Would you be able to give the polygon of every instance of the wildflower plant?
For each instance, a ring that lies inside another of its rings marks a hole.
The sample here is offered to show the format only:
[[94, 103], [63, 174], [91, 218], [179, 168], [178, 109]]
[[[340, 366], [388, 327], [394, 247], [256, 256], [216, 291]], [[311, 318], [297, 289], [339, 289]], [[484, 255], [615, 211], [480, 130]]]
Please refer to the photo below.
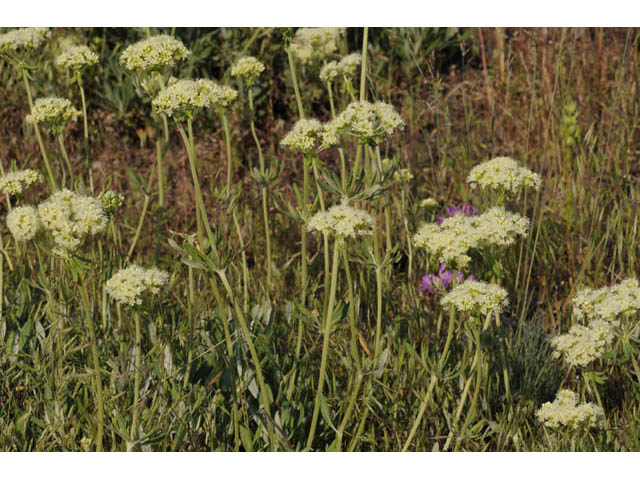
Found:
[[171, 36], [162, 34], [164, 35], [156, 35], [140, 41], [126, 48], [120, 57], [121, 62], [126, 69], [139, 73], [146, 73], [154, 71], [160, 71], [173, 66], [176, 62], [187, 59], [191, 53], [184, 45], [181, 41]]
[[82, 71], [98, 63], [99, 57], [92, 49], [85, 45], [77, 45], [69, 48], [55, 58], [55, 63], [58, 67], [69, 70], [75, 75], [80, 75]]
[[80, 114], [78, 110], [74, 108], [70, 100], [57, 97], [41, 98], [36, 100], [34, 107], [31, 113], [27, 115], [26, 119], [28, 123], [42, 125], [45, 130], [54, 135], [61, 135], [66, 125], [70, 122], [74, 121]]
[[16, 55], [23, 55], [32, 51], [43, 45], [46, 40], [50, 37], [51, 33], [50, 28], [40, 27], [33, 27], [31, 28], [20, 28], [12, 30], [0, 35], [0, 54], [15, 56]]
[[308, 64], [322, 60], [326, 58], [337, 50], [340, 37], [344, 35], [345, 28], [322, 27], [320, 28], [301, 28], [296, 31], [294, 38], [289, 47], [290, 52], [303, 65]]

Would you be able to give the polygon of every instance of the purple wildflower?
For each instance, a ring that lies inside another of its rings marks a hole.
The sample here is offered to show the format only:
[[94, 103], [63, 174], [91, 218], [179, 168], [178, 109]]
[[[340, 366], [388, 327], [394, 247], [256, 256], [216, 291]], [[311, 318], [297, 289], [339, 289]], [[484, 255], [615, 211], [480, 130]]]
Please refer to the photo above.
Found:
[[[477, 216], [477, 211], [473, 208], [471, 204], [464, 203], [459, 207], [453, 205], [447, 206], [446, 209], [447, 217], [451, 217], [458, 214], [462, 214], [468, 216]], [[443, 216], [438, 216], [437, 221], [441, 223], [447, 218]]]
[[[459, 283], [463, 281], [464, 277], [463, 273], [457, 270], [446, 270], [446, 264], [442, 263], [437, 274], [428, 274], [423, 277], [419, 288], [426, 293], [433, 293], [446, 290], [452, 283]], [[467, 280], [474, 280], [476, 279], [471, 273], [467, 278]]]

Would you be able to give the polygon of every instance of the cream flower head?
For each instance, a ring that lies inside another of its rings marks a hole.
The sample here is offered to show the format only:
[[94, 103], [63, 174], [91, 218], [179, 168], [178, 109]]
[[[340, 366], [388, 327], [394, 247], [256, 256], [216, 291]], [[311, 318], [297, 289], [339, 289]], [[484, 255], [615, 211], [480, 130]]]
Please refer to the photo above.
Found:
[[156, 35], [140, 41], [126, 48], [120, 57], [120, 62], [129, 70], [139, 72], [157, 71], [174, 65], [176, 61], [184, 60], [192, 53], [187, 49], [181, 41], [169, 35], [162, 35]]
[[6, 216], [7, 226], [16, 241], [21, 242], [29, 241], [35, 237], [40, 230], [41, 224], [37, 209], [31, 206], [23, 206], [12, 209]]
[[114, 274], [105, 284], [105, 290], [116, 302], [131, 306], [141, 305], [144, 293], [157, 294], [162, 286], [166, 285], [169, 279], [169, 273], [153, 268], [146, 268], [136, 265], [132, 265], [127, 268], [121, 270]]
[[553, 428], [564, 426], [575, 429], [581, 427], [586, 427], [595, 426], [600, 427], [604, 425], [604, 411], [598, 405], [591, 403], [578, 404], [578, 398], [576, 393], [566, 389], [558, 391], [554, 401], [544, 403], [537, 412], [536, 415], [541, 422], [546, 426]]
[[187, 79], [179, 80], [171, 79], [168, 86], [158, 93], [152, 104], [155, 112], [180, 119], [191, 118], [199, 110], [205, 108], [212, 108], [227, 109], [237, 96], [237, 91], [229, 87], [221, 86], [210, 80], [206, 79], [191, 80]]
[[337, 44], [339, 39], [345, 32], [345, 28], [322, 27], [324, 28], [301, 28], [297, 30], [293, 41], [289, 47], [291, 54], [299, 61], [303, 64], [308, 64], [325, 58], [337, 50], [338, 46]]
[[362, 144], [378, 144], [382, 142], [396, 130], [405, 127], [402, 119], [392, 106], [383, 102], [372, 103], [365, 101], [357, 101], [349, 104], [347, 108], [324, 126], [323, 137], [323, 147], [328, 147], [338, 143], [341, 135], [353, 136]]
[[616, 285], [595, 289], [586, 288], [579, 291], [573, 299], [573, 315], [580, 320], [592, 321], [596, 320], [613, 321], [621, 315], [632, 315], [637, 313], [640, 308], [640, 288], [638, 285], [638, 280], [634, 278], [629, 278]]
[[49, 28], [36, 27], [34, 28], [21, 28], [12, 30], [0, 35], [0, 53], [9, 52], [16, 53], [21, 50], [27, 51], [36, 49], [45, 42], [46, 39], [50, 37], [51, 33]]
[[75, 73], [82, 71], [85, 68], [97, 64], [99, 60], [97, 53], [96, 53], [87, 46], [81, 45], [83, 46], [75, 46], [71, 47], [56, 57], [55, 62], [57, 66], [71, 70]]
[[539, 175], [524, 167], [521, 167], [518, 162], [509, 157], [498, 157], [478, 165], [471, 170], [467, 178], [467, 182], [474, 188], [479, 185], [482, 189], [491, 189], [513, 194], [517, 194], [522, 188], [529, 187], [539, 191], [541, 184], [541, 179]]
[[588, 326], [580, 325], [573, 325], [568, 333], [556, 337], [551, 340], [551, 344], [555, 349], [553, 356], [557, 358], [563, 356], [566, 362], [572, 366], [584, 366], [602, 356], [612, 341], [614, 336], [614, 328], [620, 323], [616, 321], [610, 322], [602, 320], [594, 320]]
[[308, 231], [315, 231], [343, 240], [347, 238], [355, 238], [359, 236], [369, 235], [373, 233], [375, 226], [375, 220], [369, 213], [344, 204], [336, 205], [323, 212], [316, 213], [309, 221], [307, 227]]
[[446, 308], [453, 308], [458, 311], [470, 314], [478, 314], [485, 317], [490, 314], [496, 314], [502, 312], [503, 308], [508, 306], [507, 291], [499, 285], [468, 279], [462, 283], [457, 285], [441, 299], [441, 304]]
[[10, 195], [18, 195], [23, 194], [25, 190], [36, 183], [39, 183], [43, 181], [42, 175], [38, 172], [32, 169], [26, 169], [7, 173], [7, 174], [0, 178], [0, 192]]
[[231, 69], [231, 76], [241, 76], [248, 86], [251, 87], [259, 76], [265, 69], [264, 64], [251, 55], [238, 59]]
[[75, 120], [81, 114], [78, 110], [74, 108], [70, 101], [66, 99], [54, 97], [41, 98], [36, 100], [32, 112], [26, 118], [27, 122], [34, 124], [40, 124], [49, 132], [55, 134], [61, 134], [68, 122]]
[[63, 250], [72, 251], [80, 247], [86, 237], [100, 233], [106, 228], [108, 220], [100, 200], [86, 196], [64, 189], [54, 194], [37, 208], [44, 228], [50, 232], [57, 247]]
[[285, 136], [281, 141], [281, 145], [288, 147], [291, 151], [300, 152], [306, 154], [311, 152], [317, 149], [316, 144], [322, 130], [322, 125], [318, 120], [312, 119], [301, 119], [296, 122], [294, 126]]

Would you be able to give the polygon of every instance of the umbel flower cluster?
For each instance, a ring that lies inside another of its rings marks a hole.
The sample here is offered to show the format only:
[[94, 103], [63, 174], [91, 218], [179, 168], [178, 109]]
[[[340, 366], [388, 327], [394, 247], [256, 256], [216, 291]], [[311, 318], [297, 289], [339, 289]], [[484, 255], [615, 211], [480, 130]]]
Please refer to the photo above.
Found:
[[124, 201], [124, 196], [121, 194], [112, 190], [109, 190], [102, 193], [98, 198], [101, 201], [105, 215], [109, 218], [113, 216], [116, 211], [123, 205]]
[[32, 185], [43, 181], [42, 175], [38, 172], [32, 169], [25, 169], [8, 173], [2, 177], [0, 177], [0, 192], [9, 195], [20, 195], [24, 193], [24, 191]]
[[568, 390], [561, 390], [557, 393], [554, 402], [547, 402], [542, 405], [536, 414], [538, 418], [545, 426], [553, 428], [564, 426], [575, 429], [581, 427], [602, 426], [604, 422], [604, 411], [598, 405], [591, 403], [586, 403], [578, 404], [578, 398], [575, 392]]
[[57, 66], [71, 70], [74, 72], [78, 72], [87, 67], [97, 64], [99, 60], [97, 53], [96, 53], [87, 46], [82, 45], [80, 46], [75, 46], [71, 47], [56, 57], [55, 62]]
[[441, 299], [442, 306], [446, 308], [453, 308], [458, 311], [470, 314], [478, 314], [484, 317], [490, 314], [500, 313], [508, 304], [508, 295], [506, 290], [498, 285], [486, 283], [472, 279], [468, 279], [455, 287]]
[[153, 107], [155, 112], [180, 119], [190, 118], [199, 110], [205, 108], [214, 108], [227, 109], [237, 97], [238, 93], [235, 89], [225, 86], [221, 86], [210, 80], [206, 79], [191, 80], [187, 79], [179, 80], [171, 79], [168, 86], [161, 91], [152, 102]]
[[530, 187], [536, 190], [540, 189], [541, 179], [539, 175], [524, 167], [521, 167], [518, 162], [509, 157], [497, 157], [474, 167], [470, 172], [467, 178], [467, 182], [474, 188], [479, 185], [482, 189], [489, 189], [514, 194], [516, 194], [525, 187]]
[[255, 82], [255, 81], [265, 69], [264, 64], [251, 55], [238, 59], [231, 69], [231, 76], [240, 76], [250, 88]]
[[289, 47], [291, 54], [299, 61], [303, 64], [307, 64], [324, 59], [337, 50], [339, 38], [344, 34], [345, 28], [321, 27], [323, 28], [301, 28], [297, 30], [293, 41]]
[[323, 212], [317, 212], [309, 221], [307, 227], [308, 231], [316, 231], [342, 240], [372, 234], [375, 227], [375, 220], [370, 214], [362, 210], [357, 209], [345, 204], [341, 204], [334, 206]]
[[41, 98], [36, 100], [32, 112], [26, 118], [27, 122], [34, 124], [40, 124], [49, 132], [55, 134], [59, 134], [63, 131], [65, 126], [68, 122], [76, 119], [81, 113], [73, 107], [70, 100], [56, 97]]
[[136, 265], [132, 265], [127, 268], [121, 270], [114, 274], [105, 284], [105, 290], [116, 302], [131, 306], [140, 305], [144, 294], [148, 292], [152, 294], [158, 293], [160, 288], [168, 282], [169, 277], [169, 273], [153, 268], [146, 268]]
[[610, 344], [614, 337], [614, 328], [620, 325], [618, 321], [611, 322], [600, 320], [595, 320], [586, 326], [578, 324], [572, 326], [568, 333], [556, 337], [551, 340], [551, 345], [556, 349], [553, 355], [556, 359], [563, 355], [565, 360], [569, 365], [576, 366], [584, 366], [603, 355]]
[[352, 53], [342, 58], [339, 62], [334, 60], [324, 65], [320, 72], [319, 76], [320, 80], [326, 83], [332, 81], [341, 76], [347, 79], [351, 79], [354, 75], [357, 69], [361, 64], [361, 53]]
[[438, 261], [449, 264], [454, 263], [459, 267], [464, 268], [470, 261], [469, 250], [492, 246], [502, 247], [512, 245], [518, 236], [526, 236], [529, 226], [529, 219], [518, 214], [509, 212], [502, 207], [494, 207], [479, 216], [468, 216], [461, 211], [453, 216], [443, 219], [441, 223], [429, 223], [421, 227], [413, 237], [413, 241], [416, 246], [424, 249], [431, 255], [437, 257]]
[[322, 125], [318, 120], [312, 119], [301, 119], [296, 122], [294, 126], [284, 137], [281, 141], [281, 145], [287, 147], [292, 151], [299, 152], [306, 154], [311, 152], [316, 149], [316, 140], [320, 137], [322, 130]]
[[17, 53], [21, 50], [34, 50], [44, 43], [46, 39], [50, 37], [51, 33], [49, 28], [36, 27], [34, 28], [21, 28], [9, 31], [1, 35], [0, 36], [0, 53], [9, 52]]
[[43, 227], [50, 232], [57, 247], [65, 251], [71, 251], [77, 249], [88, 235], [95, 235], [101, 232], [106, 228], [108, 220], [100, 200], [65, 189], [55, 193], [44, 202], [38, 206], [38, 211]]
[[323, 146], [328, 147], [339, 143], [341, 135], [351, 136], [356, 138], [360, 144], [378, 144], [382, 142], [396, 130], [405, 127], [402, 119], [392, 106], [383, 102], [371, 103], [367, 101], [357, 101], [349, 104], [345, 110], [325, 125], [323, 133]]
[[573, 315], [579, 320], [584, 320], [588, 321], [599, 320], [611, 321], [624, 314], [636, 314], [640, 308], [640, 289], [638, 285], [638, 280], [634, 278], [629, 278], [616, 285], [595, 289], [586, 288], [579, 291], [575, 296], [573, 300]]
[[17, 242], [23, 242], [31, 240], [37, 235], [40, 229], [41, 225], [38, 212], [33, 206], [23, 206], [12, 209], [7, 215], [6, 219], [8, 228]]
[[555, 348], [554, 356], [558, 357], [563, 356], [565, 361], [572, 366], [584, 366], [605, 354], [615, 335], [615, 330], [620, 324], [620, 316], [636, 314], [640, 307], [640, 288], [636, 279], [632, 278], [623, 281], [619, 284], [598, 289], [584, 289], [578, 292], [573, 299], [573, 315], [576, 320], [586, 322], [586, 325], [578, 324], [572, 326], [568, 333], [558, 336], [552, 340], [552, 344]]
[[162, 34], [150, 37], [127, 47], [122, 54], [119, 61], [129, 70], [141, 73], [146, 72], [162, 70], [175, 64], [175, 62], [186, 59], [191, 53], [184, 45], [181, 41], [169, 35]]

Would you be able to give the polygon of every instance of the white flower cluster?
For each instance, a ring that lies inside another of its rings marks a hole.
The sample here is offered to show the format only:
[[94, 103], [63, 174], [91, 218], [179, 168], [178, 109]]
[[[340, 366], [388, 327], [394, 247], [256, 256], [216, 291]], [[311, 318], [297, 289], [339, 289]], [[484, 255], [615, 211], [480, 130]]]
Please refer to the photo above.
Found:
[[32, 185], [43, 181], [42, 175], [38, 172], [32, 169], [25, 169], [8, 173], [2, 177], [0, 177], [0, 192], [10, 195], [15, 195], [22, 194], [26, 189]]
[[601, 320], [595, 320], [586, 326], [577, 324], [572, 326], [568, 333], [558, 336], [551, 340], [551, 344], [556, 350], [553, 355], [556, 359], [563, 355], [565, 360], [569, 365], [576, 366], [584, 366], [603, 355], [610, 344], [614, 337], [614, 329], [620, 322], [609, 322]]
[[323, 146], [328, 147], [338, 143], [341, 135], [350, 135], [356, 137], [361, 144], [377, 144], [381, 142], [399, 128], [403, 128], [404, 124], [402, 119], [392, 106], [383, 102], [372, 103], [365, 101], [357, 101], [348, 105], [346, 109], [325, 125], [323, 133]]
[[301, 119], [296, 122], [294, 126], [285, 136], [281, 141], [281, 145], [289, 148], [290, 150], [303, 153], [308, 153], [316, 149], [316, 140], [320, 137], [322, 130], [322, 125], [318, 120], [312, 119]]
[[98, 198], [101, 202], [105, 213], [109, 218], [113, 216], [116, 211], [123, 205], [124, 201], [124, 196], [121, 194], [112, 190], [108, 190], [100, 194]]
[[316, 213], [309, 221], [307, 227], [308, 231], [315, 231], [344, 240], [348, 237], [354, 238], [361, 236], [372, 234], [375, 227], [375, 220], [369, 213], [344, 204], [336, 205], [323, 212]]
[[81, 114], [78, 110], [74, 108], [70, 100], [56, 97], [41, 98], [36, 100], [32, 112], [26, 118], [27, 122], [34, 124], [42, 124], [45, 129], [50, 132], [56, 134], [60, 134], [68, 122], [76, 119]]
[[50, 28], [36, 27], [34, 28], [21, 28], [13, 30], [0, 35], [0, 52], [6, 52], [8, 51], [15, 52], [20, 49], [31, 50], [38, 48], [51, 35]]
[[108, 220], [100, 200], [86, 196], [64, 189], [54, 194], [37, 207], [43, 227], [50, 232], [56, 245], [63, 250], [71, 251], [79, 247], [86, 236], [98, 234], [106, 228]]
[[459, 214], [446, 218], [440, 223], [430, 223], [422, 226], [414, 236], [413, 240], [415, 247], [424, 248], [431, 255], [438, 257], [438, 261], [449, 264], [454, 263], [461, 268], [465, 267], [471, 259], [468, 254], [469, 250], [493, 246], [508, 246], [514, 243], [517, 237], [526, 235], [529, 227], [529, 222], [527, 218], [507, 211], [501, 207], [494, 207], [484, 213], [476, 217]]
[[210, 80], [206, 79], [191, 80], [187, 79], [180, 80], [172, 79], [167, 87], [160, 91], [152, 103], [154, 109], [157, 113], [161, 113], [168, 116], [185, 117], [189, 118], [199, 109], [212, 107], [224, 109], [229, 107], [232, 102], [236, 99], [238, 94], [236, 90], [226, 86], [221, 86]]
[[323, 27], [321, 28], [301, 28], [297, 30], [294, 39], [289, 48], [292, 55], [296, 58], [303, 64], [307, 64], [317, 60], [321, 60], [336, 51], [338, 47], [337, 43], [339, 39], [345, 32], [344, 28]]
[[71, 47], [56, 57], [55, 64], [60, 67], [69, 69], [75, 72], [81, 71], [84, 68], [97, 64], [99, 60], [97, 53], [96, 53], [87, 46], [82, 45], [80, 46], [75, 46]]
[[539, 175], [524, 167], [521, 167], [518, 162], [509, 157], [497, 157], [474, 167], [470, 172], [467, 178], [467, 182], [474, 188], [479, 185], [483, 189], [491, 189], [515, 194], [524, 187], [531, 187], [538, 191], [541, 185], [541, 179]]
[[248, 56], [238, 59], [231, 69], [231, 76], [238, 76], [242, 77], [248, 86], [252, 86], [256, 80], [265, 69], [264, 64], [252, 56]]
[[41, 225], [37, 209], [31, 206], [23, 206], [12, 209], [7, 215], [6, 219], [8, 228], [16, 241], [22, 242], [30, 240], [34, 238], [40, 230]]
[[640, 308], [640, 288], [636, 279], [629, 278], [616, 285], [595, 289], [586, 288], [579, 291], [573, 299], [573, 315], [577, 320], [586, 322], [586, 326], [579, 324], [573, 325], [567, 334], [559, 335], [552, 340], [552, 344], [556, 350], [553, 355], [557, 357], [562, 355], [568, 364], [574, 366], [584, 366], [603, 355], [615, 337], [615, 330], [620, 324], [619, 316], [636, 314]]
[[105, 284], [105, 290], [115, 301], [131, 306], [140, 305], [142, 302], [142, 295], [147, 291], [152, 294], [158, 293], [160, 288], [168, 282], [169, 278], [169, 273], [153, 268], [146, 268], [136, 265], [132, 265], [115, 273]]
[[640, 308], [640, 288], [638, 285], [638, 280], [634, 278], [629, 278], [616, 285], [601, 288], [596, 290], [587, 288], [579, 291], [573, 299], [573, 314], [577, 319], [590, 321], [597, 320], [611, 321], [624, 314], [636, 314]]
[[140, 41], [126, 48], [120, 57], [120, 61], [128, 70], [142, 72], [160, 70], [174, 65], [176, 61], [187, 59], [191, 52], [184, 45], [181, 41], [169, 35], [156, 35]]
[[458, 311], [473, 314], [478, 314], [485, 317], [490, 314], [499, 313], [508, 305], [507, 291], [498, 285], [469, 279], [457, 285], [441, 299], [441, 305], [447, 308], [452, 307]]
[[331, 61], [324, 65], [320, 72], [319, 77], [322, 82], [330, 82], [339, 76], [342, 76], [346, 78], [350, 78], [354, 75], [356, 70], [361, 64], [361, 53], [353, 53], [344, 57], [340, 62], [336, 61]]
[[536, 415], [541, 422], [547, 427], [556, 428], [563, 426], [574, 428], [596, 426], [602, 426], [604, 423], [604, 411], [598, 405], [591, 403], [583, 403], [578, 405], [578, 398], [575, 392], [568, 390], [561, 390], [557, 393], [554, 401], [544, 403], [537, 412]]

